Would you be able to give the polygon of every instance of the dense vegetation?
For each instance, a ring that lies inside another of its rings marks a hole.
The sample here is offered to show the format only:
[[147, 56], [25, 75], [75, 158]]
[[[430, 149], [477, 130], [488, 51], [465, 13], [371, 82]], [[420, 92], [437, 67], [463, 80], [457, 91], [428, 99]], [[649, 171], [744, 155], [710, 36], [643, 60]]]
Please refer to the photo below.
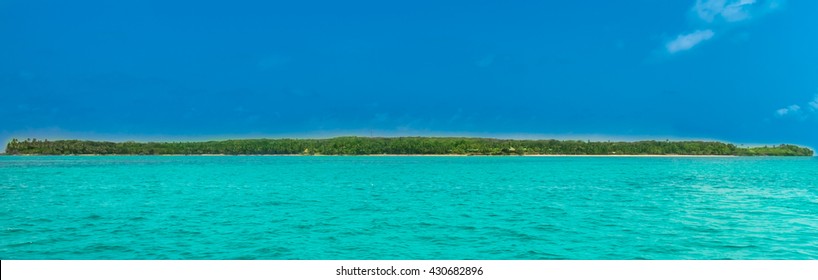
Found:
[[697, 141], [664, 141], [608, 142], [541, 140], [514, 140], [479, 138], [433, 137], [402, 137], [390, 138], [339, 137], [328, 139], [255, 139], [197, 142], [111, 142], [68, 140], [53, 141], [32, 139], [21, 141], [14, 139], [7, 144], [6, 154], [31, 154], [54, 155], [83, 154], [155, 155], [174, 154], [186, 155], [201, 154], [258, 155], [264, 154], [315, 155], [358, 155], [391, 154], [407, 155], [412, 154], [428, 155], [434, 154], [483, 155], [729, 155], [752, 156], [764, 155], [769, 156], [813, 156], [813, 150], [791, 145], [745, 148], [726, 143]]

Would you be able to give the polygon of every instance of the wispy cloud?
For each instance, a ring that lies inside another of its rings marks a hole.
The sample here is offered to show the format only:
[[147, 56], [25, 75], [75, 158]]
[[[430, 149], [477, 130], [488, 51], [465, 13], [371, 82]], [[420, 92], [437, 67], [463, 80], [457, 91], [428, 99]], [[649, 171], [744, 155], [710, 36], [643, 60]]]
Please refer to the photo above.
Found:
[[812, 111], [818, 110], [818, 96], [817, 94], [814, 98], [814, 100], [808, 103], [810, 106]]
[[798, 113], [800, 110], [800, 106], [796, 105], [790, 105], [790, 106], [776, 110], [776, 114], [779, 116], [785, 116], [785, 115]]
[[682, 34], [677, 36], [677, 38], [667, 43], [666, 46], [667, 51], [672, 54], [680, 51], [684, 51], [692, 48], [702, 42], [710, 39], [714, 36], [714, 32], [709, 29], [705, 30], [698, 30], [688, 34]]
[[697, 0], [694, 9], [699, 18], [707, 22], [712, 22], [718, 19], [722, 19], [728, 22], [735, 22], [745, 20], [750, 18], [750, 9], [753, 4], [756, 4], [756, 0], [736, 0], [732, 1], [722, 0]]
[[818, 120], [818, 111], [818, 95], [815, 95], [812, 100], [806, 102], [806, 104], [802, 106], [797, 104], [790, 105], [786, 107], [775, 110], [775, 116], [780, 117], [794, 117], [799, 120], [806, 120], [812, 118]]
[[740, 22], [744, 22], [762, 16], [780, 8], [783, 0], [697, 0], [691, 9], [694, 16], [691, 25], [698, 26], [698, 30], [685, 32], [679, 35], [665, 44], [665, 49], [667, 53], [672, 54], [691, 49], [702, 42], [711, 39], [718, 34], [725, 33], [734, 25]]

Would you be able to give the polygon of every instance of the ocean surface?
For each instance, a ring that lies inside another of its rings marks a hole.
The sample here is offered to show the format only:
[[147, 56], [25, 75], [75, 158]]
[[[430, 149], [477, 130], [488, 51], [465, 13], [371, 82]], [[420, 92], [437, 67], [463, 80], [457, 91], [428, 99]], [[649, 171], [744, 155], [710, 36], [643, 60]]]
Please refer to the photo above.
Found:
[[818, 158], [760, 158], [738, 157], [710, 158], [666, 157], [450, 157], [310, 156], [78, 156], [28, 157], [0, 156], [0, 259], [592, 259], [818, 259]]

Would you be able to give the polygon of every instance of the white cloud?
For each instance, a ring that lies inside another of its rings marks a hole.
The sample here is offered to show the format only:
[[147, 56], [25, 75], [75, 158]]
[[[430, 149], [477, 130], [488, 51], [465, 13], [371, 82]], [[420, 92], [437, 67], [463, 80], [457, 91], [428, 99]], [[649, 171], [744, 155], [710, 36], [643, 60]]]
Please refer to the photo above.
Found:
[[681, 51], [689, 50], [701, 42], [712, 38], [715, 33], [723, 35], [739, 22], [747, 21], [756, 18], [760, 17], [781, 7], [783, 0], [696, 0], [691, 10], [693, 14], [692, 26], [697, 26], [702, 29], [692, 32], [682, 33], [665, 45], [667, 52], [671, 54]]
[[720, 18], [728, 22], [735, 22], [745, 20], [750, 18], [752, 5], [756, 4], [757, 0], [735, 0], [731, 1], [723, 0], [697, 0], [697, 1], [693, 8], [699, 18], [707, 22], [712, 22], [717, 19]]
[[750, 18], [749, 5], [755, 4], [755, 0], [743, 0], [727, 5], [721, 13], [721, 15], [726, 21], [730, 22], [734, 22], [744, 20]]
[[796, 105], [791, 105], [786, 108], [783, 108], [776, 110], [776, 114], [779, 116], [785, 116], [785, 115], [797, 113], [800, 109], [800, 106]]
[[681, 51], [687, 50], [692, 48], [702, 42], [710, 39], [714, 36], [714, 32], [709, 29], [705, 30], [698, 30], [691, 33], [687, 34], [678, 35], [677, 38], [671, 41], [666, 44], [666, 50], [672, 54]]
[[791, 119], [799, 121], [818, 121], [818, 95], [816, 95], [811, 99], [810, 99], [801, 105], [795, 104], [782, 108], [775, 110], [774, 115], [777, 117]]

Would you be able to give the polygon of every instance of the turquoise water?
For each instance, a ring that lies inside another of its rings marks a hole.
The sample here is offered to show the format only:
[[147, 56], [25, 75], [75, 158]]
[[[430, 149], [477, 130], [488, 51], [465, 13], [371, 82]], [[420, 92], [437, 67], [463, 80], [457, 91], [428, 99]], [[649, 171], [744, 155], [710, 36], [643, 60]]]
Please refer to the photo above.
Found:
[[818, 158], [518, 157], [359, 157], [167, 156], [19, 157], [0, 157], [0, 259], [818, 259]]

